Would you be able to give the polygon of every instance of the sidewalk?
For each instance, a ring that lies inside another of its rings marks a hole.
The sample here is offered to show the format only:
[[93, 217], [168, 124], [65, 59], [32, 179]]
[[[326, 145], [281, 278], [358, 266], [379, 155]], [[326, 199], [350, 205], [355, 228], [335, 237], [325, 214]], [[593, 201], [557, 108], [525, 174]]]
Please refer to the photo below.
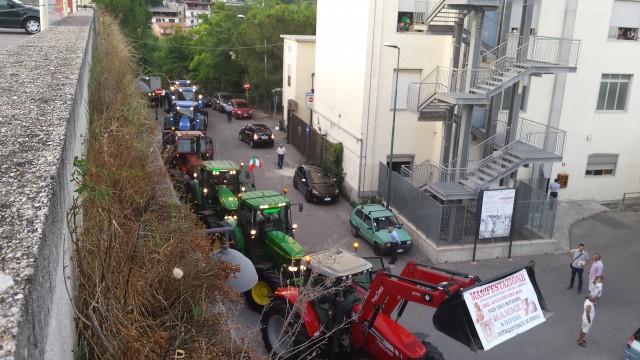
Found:
[[557, 208], [553, 237], [556, 241], [556, 253], [564, 253], [571, 247], [575, 247], [569, 236], [570, 230], [573, 225], [579, 221], [601, 213], [608, 212], [609, 209], [592, 200], [587, 200], [583, 201], [558, 201], [558, 210]]

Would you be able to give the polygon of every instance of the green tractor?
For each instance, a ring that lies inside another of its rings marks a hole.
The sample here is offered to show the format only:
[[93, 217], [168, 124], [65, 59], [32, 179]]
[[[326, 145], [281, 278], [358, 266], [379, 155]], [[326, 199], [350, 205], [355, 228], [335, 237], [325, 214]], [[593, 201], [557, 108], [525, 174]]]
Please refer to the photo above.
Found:
[[[291, 221], [291, 205], [289, 199], [283, 195], [271, 190], [246, 192], [239, 195], [237, 219], [229, 219], [225, 221], [235, 228], [230, 237], [232, 248], [241, 252], [251, 260], [258, 274], [258, 282], [253, 288], [245, 293], [249, 306], [256, 311], [261, 311], [268, 302], [270, 297], [275, 290], [284, 286], [295, 286], [299, 284], [301, 275], [306, 268], [301, 264], [305, 249], [297, 242], [293, 238], [296, 227]], [[299, 211], [302, 211], [302, 204], [298, 204]]]
[[238, 202], [237, 195], [246, 191], [251, 191], [255, 190], [255, 182], [252, 173], [245, 170], [242, 163], [239, 165], [233, 161], [227, 160], [208, 160], [203, 162], [197, 171], [194, 171], [193, 175], [189, 177], [185, 177], [185, 194], [187, 198], [187, 203], [191, 205], [195, 212], [205, 217], [209, 217], [213, 216], [219, 220], [235, 219], [238, 207]]

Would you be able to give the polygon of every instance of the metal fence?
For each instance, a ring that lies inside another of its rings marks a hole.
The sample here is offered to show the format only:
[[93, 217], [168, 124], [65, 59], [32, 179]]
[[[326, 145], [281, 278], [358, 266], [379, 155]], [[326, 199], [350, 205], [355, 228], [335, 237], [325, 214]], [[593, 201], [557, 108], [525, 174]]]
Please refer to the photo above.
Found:
[[[413, 185], [410, 180], [393, 171], [392, 176], [391, 199], [391, 207], [399, 214], [405, 218], [415, 227], [438, 245], [467, 244], [472, 244], [476, 238], [477, 226], [477, 199], [442, 202], [437, 197], [429, 195]], [[520, 180], [517, 184], [516, 201], [512, 223], [512, 240], [550, 239], [552, 235], [555, 222], [556, 200], [547, 200], [546, 194], [536, 189], [526, 182]], [[387, 164], [379, 163], [379, 171], [378, 192], [388, 203], [387, 188]], [[482, 239], [483, 243], [508, 241], [508, 238]]]

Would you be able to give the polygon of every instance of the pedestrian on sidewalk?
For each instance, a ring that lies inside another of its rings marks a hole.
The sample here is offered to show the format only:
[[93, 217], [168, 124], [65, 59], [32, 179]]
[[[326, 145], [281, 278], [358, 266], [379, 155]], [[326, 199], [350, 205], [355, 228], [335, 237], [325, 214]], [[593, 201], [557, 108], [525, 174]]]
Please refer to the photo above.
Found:
[[600, 275], [599, 276], [598, 275], [594, 281], [593, 286], [594, 287], [590, 287], [590, 293], [589, 297], [591, 297], [595, 299], [597, 304], [599, 304], [603, 289], [603, 277], [604, 276]]
[[559, 179], [557, 178], [550, 184], [549, 189], [549, 193], [550, 209], [552, 209], [557, 201], [558, 193], [560, 186]]
[[589, 276], [589, 288], [590, 294], [593, 293], [593, 287], [595, 286], [595, 282], [597, 277], [603, 275], [603, 262], [602, 262], [600, 254], [596, 253], [593, 257], [593, 262], [590, 269]]
[[230, 123], [232, 122], [232, 115], [233, 107], [229, 104], [225, 104], [224, 106], [227, 117], [227, 122]]
[[595, 315], [595, 309], [597, 303], [595, 299], [590, 297], [590, 298], [585, 300], [583, 307], [582, 325], [581, 328], [578, 340], [578, 344], [583, 347], [587, 347], [586, 343], [585, 336], [589, 331], [594, 319]]
[[571, 276], [570, 283], [567, 289], [571, 289], [573, 288], [576, 275], [578, 276], [578, 286], [577, 293], [579, 294], [582, 292], [584, 267], [588, 264], [589, 260], [589, 255], [584, 249], [584, 244], [580, 243], [577, 249], [570, 249], [567, 254], [571, 260], [570, 264], [571, 272]]
[[280, 144], [278, 148], [276, 150], [278, 160], [277, 161], [277, 165], [279, 169], [282, 169], [283, 168], [283, 164], [286, 151], [284, 144]]
[[399, 238], [394, 226], [390, 226], [389, 225], [388, 230], [390, 234], [390, 247], [391, 259], [389, 263], [390, 264], [394, 264], [397, 260], [397, 253], [400, 242]]

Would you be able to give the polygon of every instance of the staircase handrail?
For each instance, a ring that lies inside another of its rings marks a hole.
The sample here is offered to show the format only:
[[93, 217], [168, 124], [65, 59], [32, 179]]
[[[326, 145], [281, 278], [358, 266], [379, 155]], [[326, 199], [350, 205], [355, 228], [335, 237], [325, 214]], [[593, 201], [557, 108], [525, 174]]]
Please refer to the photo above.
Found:
[[430, 19], [433, 12], [440, 8], [440, 5], [446, 2], [446, 0], [436, 0], [434, 1], [427, 1], [425, 14], [426, 12], [425, 20]]
[[478, 162], [478, 164], [471, 168], [469, 167], [465, 169], [459, 169], [464, 171], [464, 178], [460, 178], [462, 179], [473, 182], [475, 186], [472, 188], [476, 189], [489, 181], [482, 181], [480, 182], [468, 176], [468, 175], [480, 169], [489, 162], [495, 157], [500, 155], [507, 151], [509, 147], [513, 146], [519, 140], [516, 140], [501, 148], [493, 152], [492, 154]]
[[448, 88], [447, 84], [449, 83], [451, 76], [451, 69], [443, 66], [438, 66], [431, 71], [426, 77], [422, 79], [420, 83], [410, 83], [408, 88], [407, 101], [408, 107], [417, 112], [421, 105], [438, 92], [446, 92]]
[[[470, 154], [470, 158], [468, 159], [468, 163], [474, 163], [478, 160], [473, 156], [479, 152], [478, 149], [482, 149], [480, 153], [486, 153], [486, 149], [495, 143], [495, 139], [499, 136], [505, 136], [508, 129], [508, 126], [503, 132], [495, 134], [480, 143], [469, 149], [468, 154]], [[447, 169], [455, 168], [457, 163], [457, 159], [453, 159], [453, 160], [442, 166]]]

